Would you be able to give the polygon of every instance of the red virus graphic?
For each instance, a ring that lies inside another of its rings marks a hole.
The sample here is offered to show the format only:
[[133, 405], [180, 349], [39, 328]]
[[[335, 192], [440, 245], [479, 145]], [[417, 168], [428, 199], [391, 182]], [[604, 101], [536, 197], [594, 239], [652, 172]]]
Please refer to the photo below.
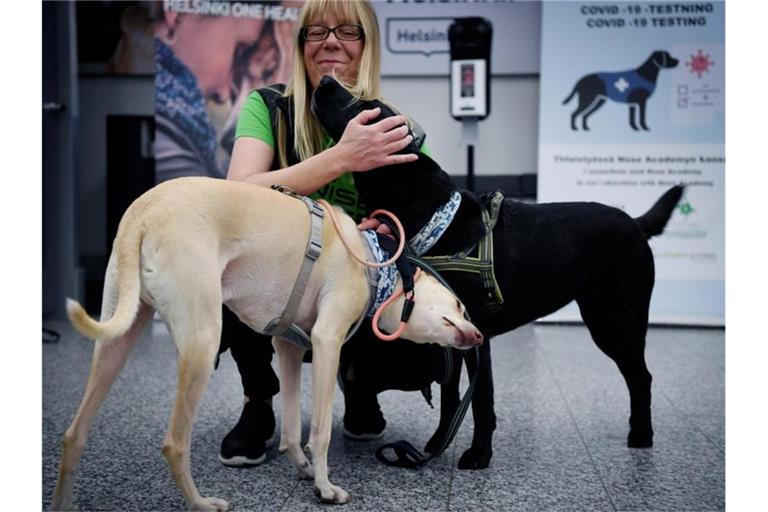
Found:
[[708, 73], [710, 69], [715, 63], [711, 60], [709, 55], [703, 53], [701, 49], [699, 49], [697, 55], [691, 55], [689, 60], [686, 64], [690, 70], [691, 73], [696, 73], [699, 79], [703, 73]]

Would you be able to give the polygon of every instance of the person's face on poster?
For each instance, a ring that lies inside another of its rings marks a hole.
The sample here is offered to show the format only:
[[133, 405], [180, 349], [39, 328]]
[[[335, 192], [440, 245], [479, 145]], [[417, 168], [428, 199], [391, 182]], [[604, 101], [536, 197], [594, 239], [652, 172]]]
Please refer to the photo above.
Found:
[[264, 19], [238, 18], [223, 16], [207, 16], [166, 12], [165, 20], [166, 26], [165, 30], [175, 54], [190, 70], [195, 76], [204, 98], [220, 102], [228, 99], [232, 86], [232, 70], [236, 47], [240, 45], [252, 45], [258, 40], [266, 23]]

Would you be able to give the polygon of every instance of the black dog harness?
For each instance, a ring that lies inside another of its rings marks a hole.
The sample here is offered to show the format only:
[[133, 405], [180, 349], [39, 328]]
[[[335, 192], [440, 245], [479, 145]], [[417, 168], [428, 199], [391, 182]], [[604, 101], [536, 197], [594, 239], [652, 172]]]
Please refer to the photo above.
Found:
[[[422, 256], [423, 260], [427, 262], [435, 271], [458, 271], [479, 274], [486, 293], [486, 304], [489, 310], [495, 313], [499, 311], [504, 301], [502, 293], [495, 277], [493, 253], [493, 229], [497, 223], [499, 210], [504, 198], [502, 192], [497, 190], [491, 195], [489, 208], [483, 207], [481, 211], [486, 233], [482, 240], [467, 249], [449, 256]], [[477, 257], [470, 256], [477, 248]]]

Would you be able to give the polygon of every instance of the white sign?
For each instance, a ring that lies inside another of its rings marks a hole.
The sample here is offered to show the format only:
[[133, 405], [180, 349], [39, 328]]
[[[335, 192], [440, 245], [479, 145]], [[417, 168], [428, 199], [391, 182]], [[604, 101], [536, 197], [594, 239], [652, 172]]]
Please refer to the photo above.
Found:
[[[725, 51], [723, 2], [543, 2], [539, 138], [538, 201], [595, 201], [615, 206], [635, 217], [643, 215], [668, 188], [682, 182], [687, 188], [664, 233], [650, 240], [656, 262], [656, 281], [650, 309], [650, 322], [710, 325], [724, 325], [725, 265], [724, 193], [725, 187]], [[549, 318], [555, 320], [575, 320], [580, 317], [573, 303]]]
[[540, 42], [541, 2], [497, 1], [415, 1], [374, 2], [382, 36], [382, 76], [449, 76], [450, 70], [448, 28], [457, 17], [483, 17], [491, 21], [493, 28], [493, 36], [491, 52], [491, 75], [506, 75], [537, 74], [539, 70]]
[[394, 54], [422, 54], [427, 57], [439, 53], [449, 53], [448, 29], [453, 22], [454, 18], [390, 18], [386, 20], [385, 46], [387, 51]]

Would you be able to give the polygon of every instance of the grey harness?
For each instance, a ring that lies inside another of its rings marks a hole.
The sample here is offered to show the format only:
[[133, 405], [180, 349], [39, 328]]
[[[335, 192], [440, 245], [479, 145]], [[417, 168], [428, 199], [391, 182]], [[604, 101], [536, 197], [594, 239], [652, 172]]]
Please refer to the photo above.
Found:
[[[310, 215], [311, 226], [304, 259], [285, 308], [281, 316], [270, 321], [262, 332], [267, 335], [281, 337], [306, 350], [311, 350], [311, 343], [310, 336], [302, 328], [295, 324], [294, 320], [315, 263], [322, 251], [322, 226], [324, 215], [322, 207], [310, 198], [296, 194], [287, 187], [276, 185], [271, 188], [302, 201], [309, 211]], [[369, 284], [372, 288], [367, 306], [359, 319], [350, 329], [345, 338], [345, 343], [357, 331], [371, 306], [376, 289], [376, 282], [375, 269], [369, 269], [368, 276]]]

